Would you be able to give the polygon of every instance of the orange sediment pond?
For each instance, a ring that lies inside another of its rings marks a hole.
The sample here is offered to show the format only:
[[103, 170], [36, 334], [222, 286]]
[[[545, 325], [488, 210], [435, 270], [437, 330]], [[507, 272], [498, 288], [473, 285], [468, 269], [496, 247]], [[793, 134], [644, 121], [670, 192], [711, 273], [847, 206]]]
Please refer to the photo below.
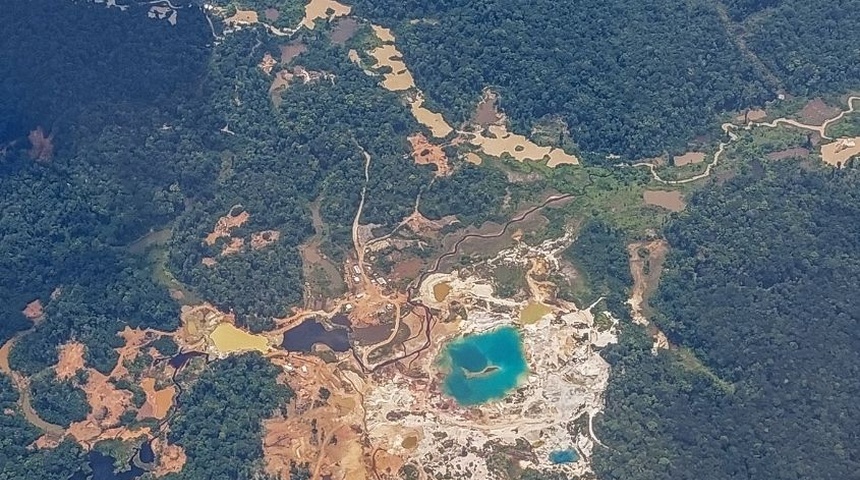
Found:
[[228, 323], [220, 323], [210, 335], [210, 338], [219, 352], [224, 353], [229, 353], [255, 350], [264, 353], [270, 350], [267, 338], [261, 335], [255, 335], [240, 329], [233, 325]]
[[141, 386], [146, 394], [146, 402], [140, 412], [140, 418], [151, 417], [161, 420], [164, 419], [172, 405], [175, 394], [175, 387], [170, 386], [160, 390], [155, 390], [155, 379], [150, 377], [142, 380]]
[[441, 302], [445, 300], [450, 293], [452, 288], [449, 284], [445, 282], [441, 282], [433, 286], [433, 291], [434, 297], [437, 302]]

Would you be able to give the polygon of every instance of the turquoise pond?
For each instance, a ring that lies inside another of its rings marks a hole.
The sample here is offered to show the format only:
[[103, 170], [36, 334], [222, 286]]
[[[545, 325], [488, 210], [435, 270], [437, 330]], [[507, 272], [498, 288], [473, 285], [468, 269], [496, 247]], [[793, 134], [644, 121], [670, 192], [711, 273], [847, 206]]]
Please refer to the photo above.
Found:
[[515, 328], [506, 326], [484, 333], [467, 336], [452, 341], [445, 347], [440, 358], [441, 367], [448, 372], [443, 383], [445, 393], [453, 397], [461, 405], [475, 405], [502, 398], [520, 384], [528, 375], [528, 367], [522, 347], [521, 336]]
[[549, 456], [550, 461], [555, 464], [559, 464], [574, 463], [578, 461], [579, 457], [578, 453], [572, 449], [566, 450], [559, 450], [551, 452]]

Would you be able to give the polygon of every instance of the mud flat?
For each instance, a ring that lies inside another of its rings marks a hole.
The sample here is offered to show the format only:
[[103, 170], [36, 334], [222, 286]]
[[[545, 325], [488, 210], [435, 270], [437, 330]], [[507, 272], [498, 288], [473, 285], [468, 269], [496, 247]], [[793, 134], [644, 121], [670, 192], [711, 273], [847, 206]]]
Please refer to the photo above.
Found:
[[305, 15], [299, 25], [312, 30], [315, 28], [315, 20], [322, 19], [330, 20], [337, 17], [349, 15], [351, 11], [351, 7], [332, 0], [311, 0], [305, 7]]
[[[395, 44], [395, 37], [391, 30], [377, 25], [370, 25], [373, 31], [383, 44], [367, 53], [378, 62], [374, 68], [387, 67], [390, 71], [383, 73], [382, 87], [390, 91], [403, 92], [415, 89], [414, 79]], [[440, 113], [434, 112], [423, 106], [424, 98], [422, 92], [418, 91], [412, 93], [408, 99], [411, 112], [418, 122], [427, 127], [430, 131], [432, 136], [438, 138], [444, 138], [454, 130]], [[351, 50], [349, 59], [361, 66], [360, 59], [357, 52], [353, 55]]]
[[423, 106], [423, 96], [419, 95], [414, 99], [409, 102], [411, 112], [419, 123], [427, 127], [430, 131], [432, 136], [436, 138], [444, 138], [452, 132], [453, 128], [448, 124], [440, 113], [434, 112]]
[[681, 192], [673, 190], [647, 190], [642, 193], [645, 204], [658, 206], [674, 212], [682, 211], [686, 205]]
[[579, 165], [578, 159], [572, 155], [568, 154], [561, 149], [552, 147], [541, 147], [522, 135], [510, 133], [505, 125], [492, 125], [487, 130], [486, 135], [482, 132], [473, 133], [470, 143], [480, 148], [485, 154], [495, 157], [500, 157], [507, 155], [521, 162], [528, 161], [538, 161], [549, 160], [547, 165], [553, 168], [563, 164], [573, 165]]

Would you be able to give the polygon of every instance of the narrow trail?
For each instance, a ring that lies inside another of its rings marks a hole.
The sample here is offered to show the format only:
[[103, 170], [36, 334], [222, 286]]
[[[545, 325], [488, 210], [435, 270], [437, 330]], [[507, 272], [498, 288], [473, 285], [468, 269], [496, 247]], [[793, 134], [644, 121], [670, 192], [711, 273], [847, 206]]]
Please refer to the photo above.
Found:
[[366, 198], [367, 188], [369, 181], [369, 170], [371, 162], [371, 156], [363, 148], [359, 146], [365, 158], [364, 176], [365, 180], [362, 189], [360, 202], [352, 226], [352, 238], [357, 259], [357, 263], [361, 271], [361, 276], [366, 288], [370, 283], [366, 273], [366, 269], [364, 266], [364, 249], [359, 234], [360, 221]]
[[719, 162], [727, 147], [740, 138], [734, 131], [740, 129], [749, 131], [756, 127], [776, 128], [781, 125], [786, 125], [818, 133], [824, 140], [834, 140], [826, 134], [827, 127], [856, 111], [854, 102], [860, 100], [860, 96], [851, 96], [848, 100], [848, 109], [841, 112], [836, 116], [827, 120], [820, 125], [812, 125], [804, 124], [793, 119], [782, 117], [769, 122], [749, 122], [743, 126], [739, 126], [733, 123], [725, 123], [720, 126], [729, 139], [720, 143], [712, 161], [707, 164], [704, 172], [689, 178], [676, 180], [665, 180], [656, 171], [658, 165], [648, 162], [641, 162], [629, 165], [633, 167], [648, 167], [655, 181], [669, 185], [679, 185], [694, 182], [706, 178], [711, 175], [713, 169]]

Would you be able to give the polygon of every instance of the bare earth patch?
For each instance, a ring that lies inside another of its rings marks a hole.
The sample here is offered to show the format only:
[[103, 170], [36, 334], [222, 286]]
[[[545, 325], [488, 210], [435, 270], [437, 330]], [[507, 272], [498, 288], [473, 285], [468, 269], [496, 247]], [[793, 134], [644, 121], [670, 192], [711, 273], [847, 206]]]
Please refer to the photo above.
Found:
[[841, 113], [841, 109], [827, 104], [820, 98], [815, 98], [806, 104], [799, 114], [799, 119], [804, 123], [811, 125], [822, 125], [828, 120], [836, 116]]
[[244, 239], [240, 238], [232, 238], [229, 244], [225, 245], [221, 253], [222, 256], [226, 256], [236, 254], [241, 252], [244, 245]]
[[369, 52], [370, 55], [375, 58], [379, 66], [387, 67], [391, 70], [383, 74], [383, 80], [382, 84], [384, 88], [390, 91], [405, 91], [415, 86], [413, 77], [402, 58], [402, 54], [398, 50], [394, 44], [384, 44]]
[[259, 22], [259, 18], [257, 12], [252, 10], [237, 10], [234, 15], [224, 20], [225, 24], [229, 27], [233, 27], [243, 25], [251, 25]]
[[151, 417], [159, 420], [164, 419], [172, 405], [176, 391], [175, 387], [170, 386], [160, 390], [155, 389], [156, 379], [149, 377], [142, 380], [141, 387], [146, 394], [146, 402], [139, 412], [138, 418], [144, 418]]
[[293, 60], [297, 56], [307, 51], [307, 47], [302, 41], [298, 40], [297, 41], [293, 41], [281, 46], [280, 47], [280, 55], [282, 63], [286, 64]]
[[157, 464], [152, 473], [157, 477], [161, 477], [171, 473], [177, 473], [182, 470], [186, 462], [186, 456], [184, 451], [181, 446], [170, 444], [164, 439], [160, 437], [153, 440], [152, 447], [157, 459]]
[[222, 216], [217, 222], [212, 232], [206, 236], [204, 242], [208, 245], [214, 245], [218, 238], [230, 236], [230, 231], [235, 228], [239, 227], [245, 223], [250, 218], [250, 214], [237, 205], [231, 208], [231, 210], [226, 216]]
[[40, 300], [37, 299], [27, 304], [25, 308], [22, 310], [22, 314], [27, 318], [34, 321], [39, 320], [43, 317], [43, 306]]
[[412, 150], [412, 157], [417, 165], [433, 165], [437, 168], [435, 173], [437, 177], [442, 177], [450, 175], [451, 168], [447, 158], [442, 148], [429, 142], [427, 138], [421, 133], [417, 133], [408, 137]]
[[409, 102], [410, 106], [411, 112], [418, 122], [427, 127], [430, 131], [433, 137], [440, 138], [444, 138], [454, 130], [440, 113], [434, 112], [422, 106], [424, 101], [423, 96], [419, 94], [415, 99]]
[[279, 231], [275, 230], [264, 230], [266, 231], [256, 232], [251, 235], [251, 248], [255, 250], [259, 250], [278, 241], [281, 235]]
[[643, 192], [643, 197], [646, 204], [658, 206], [674, 212], [682, 211], [686, 205], [681, 192], [673, 190], [647, 190]]
[[273, 69], [277, 62], [272, 56], [271, 54], [267, 52], [258, 66], [267, 74], [271, 74], [272, 69]]
[[475, 165], [479, 165], [482, 163], [482, 159], [478, 154], [471, 152], [464, 154], [464, 160]]
[[119, 425], [120, 416], [132, 405], [130, 392], [118, 389], [110, 382], [108, 377], [95, 370], [89, 368], [87, 382], [80, 387], [85, 391], [88, 402], [91, 407], [91, 412], [84, 421], [74, 423], [68, 428], [68, 433], [80, 443], [89, 447], [103, 437], [103, 433]]
[[703, 152], [688, 152], [680, 156], [674, 157], [674, 166], [683, 166], [693, 164], [697, 164], [703, 162], [705, 159], [706, 154]]
[[844, 138], [828, 144], [822, 145], [821, 150], [822, 160], [829, 165], [838, 166], [844, 166], [849, 159], [860, 154], [860, 137]]
[[82, 343], [75, 341], [71, 341], [59, 347], [59, 359], [57, 364], [54, 368], [57, 378], [61, 380], [66, 380], [75, 376], [77, 372], [85, 367], [84, 357], [85, 347]]
[[265, 9], [264, 13], [264, 17], [269, 21], [274, 21], [278, 19], [280, 13], [279, 12], [276, 8], [270, 8], [272, 7]]
[[54, 147], [52, 142], [53, 138], [53, 134], [46, 136], [43, 128], [40, 126], [29, 133], [28, 138], [31, 144], [31, 148], [29, 151], [29, 155], [31, 159], [41, 162], [46, 162], [52, 159]]
[[491, 125], [486, 136], [483, 132], [474, 133], [470, 143], [481, 148], [485, 154], [495, 157], [500, 157], [508, 155], [521, 162], [526, 161], [540, 161], [549, 158], [548, 166], [553, 167], [563, 164], [575, 165], [579, 163], [577, 158], [557, 148], [539, 146], [524, 136], [509, 132], [504, 125]]
[[315, 28], [315, 21], [318, 19], [325, 19], [330, 20], [337, 17], [348, 15], [351, 11], [351, 7], [332, 0], [311, 0], [305, 7], [305, 16], [299, 25], [312, 30]]

